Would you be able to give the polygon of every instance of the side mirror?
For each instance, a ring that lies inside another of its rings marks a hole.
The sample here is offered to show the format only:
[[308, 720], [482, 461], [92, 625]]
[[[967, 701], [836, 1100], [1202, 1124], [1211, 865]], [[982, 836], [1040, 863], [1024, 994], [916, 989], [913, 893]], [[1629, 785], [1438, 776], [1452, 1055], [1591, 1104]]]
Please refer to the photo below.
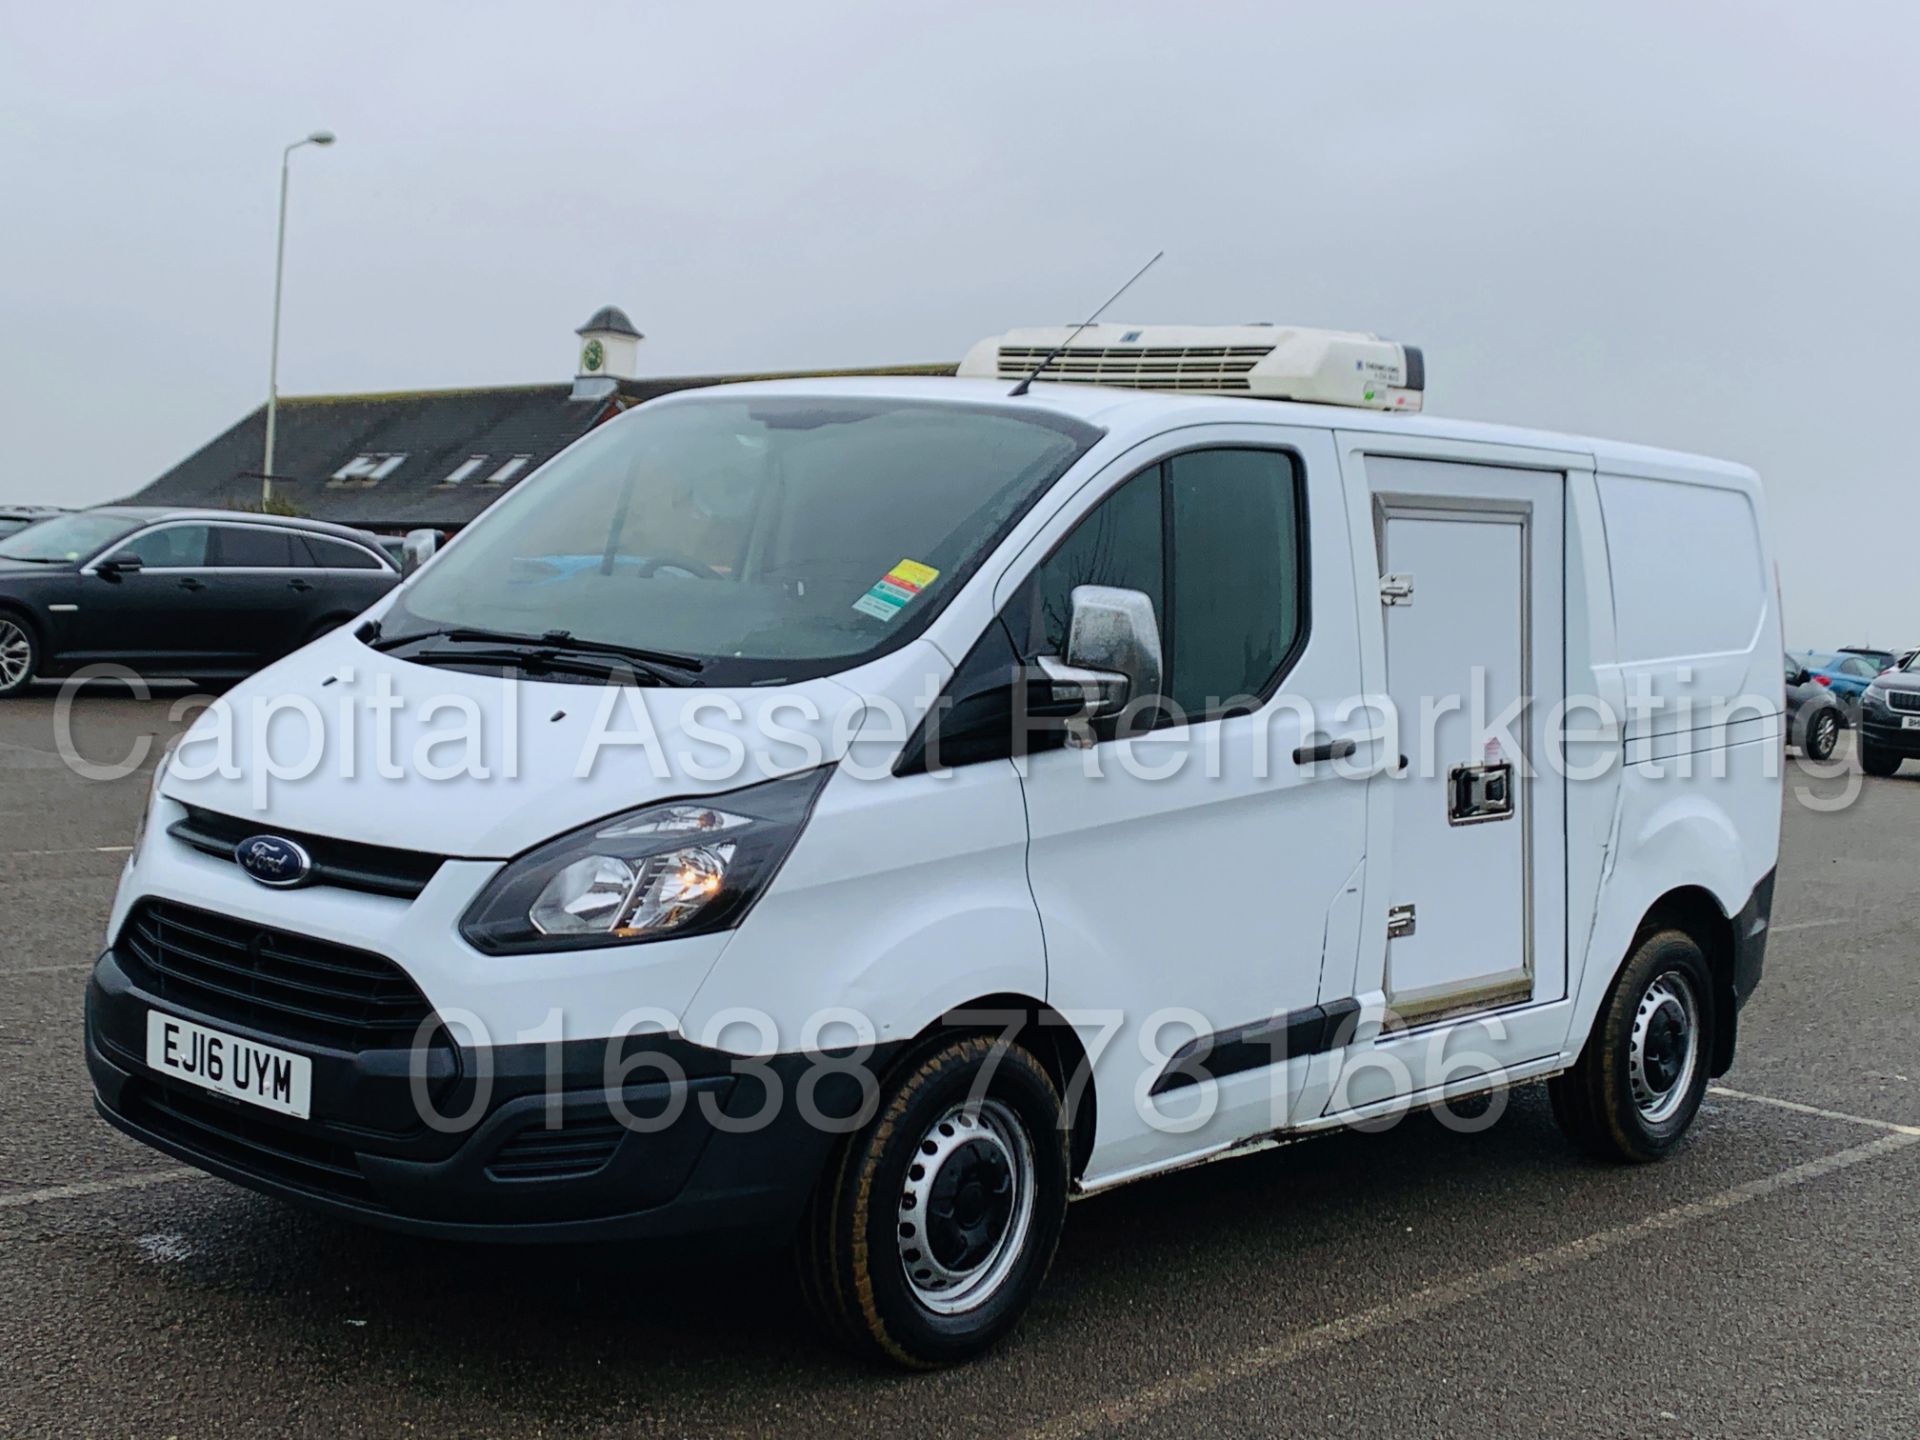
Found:
[[1790, 682], [1796, 686], [1808, 684], [1812, 680], [1811, 672], [1805, 668], [1801, 668], [1794, 673]]
[[436, 552], [439, 538], [437, 531], [422, 528], [408, 532], [402, 540], [402, 575], [410, 575], [426, 563]]
[[1062, 658], [1042, 657], [1037, 664], [1051, 686], [1054, 703], [1076, 702], [1086, 720], [1108, 718], [1120, 713], [1132, 701], [1159, 695], [1162, 685], [1164, 654], [1151, 600], [1143, 591], [1084, 584], [1073, 589], [1067, 654]]
[[118, 553], [97, 565], [97, 572], [103, 576], [112, 579], [127, 574], [137, 573], [144, 568], [144, 561], [137, 553], [129, 550]]

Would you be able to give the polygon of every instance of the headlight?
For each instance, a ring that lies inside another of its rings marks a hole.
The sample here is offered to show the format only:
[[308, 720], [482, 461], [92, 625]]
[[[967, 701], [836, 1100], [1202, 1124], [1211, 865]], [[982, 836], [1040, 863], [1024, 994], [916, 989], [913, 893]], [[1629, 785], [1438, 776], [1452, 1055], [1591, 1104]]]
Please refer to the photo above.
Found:
[[667, 802], [612, 816], [549, 841], [510, 862], [477, 897], [461, 921], [461, 934], [476, 948], [490, 955], [594, 947], [721, 930], [737, 925], [778, 870], [798, 836], [832, 767], [824, 767], [708, 799]]
[[137, 861], [141, 853], [153, 812], [159, 802], [161, 787], [181, 737], [175, 735], [163, 748], [161, 756], [155, 766], [145, 804], [138, 818], [130, 850], [130, 861]]

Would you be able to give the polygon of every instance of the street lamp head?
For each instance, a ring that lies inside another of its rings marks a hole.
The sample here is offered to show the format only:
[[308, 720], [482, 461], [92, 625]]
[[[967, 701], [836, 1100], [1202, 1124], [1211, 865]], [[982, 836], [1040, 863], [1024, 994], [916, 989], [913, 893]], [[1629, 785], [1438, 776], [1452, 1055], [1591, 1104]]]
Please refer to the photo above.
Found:
[[322, 146], [328, 146], [334, 144], [336, 137], [333, 132], [326, 130], [316, 130], [307, 137], [308, 142]]

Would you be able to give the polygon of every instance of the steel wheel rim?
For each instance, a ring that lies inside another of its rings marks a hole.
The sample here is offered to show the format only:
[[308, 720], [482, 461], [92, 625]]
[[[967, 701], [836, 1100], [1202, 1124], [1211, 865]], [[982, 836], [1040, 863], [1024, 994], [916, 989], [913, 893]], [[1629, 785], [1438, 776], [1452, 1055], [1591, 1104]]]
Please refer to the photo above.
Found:
[[1035, 1155], [1024, 1125], [1006, 1104], [992, 1099], [955, 1105], [935, 1121], [921, 1138], [898, 1199], [896, 1226], [898, 1256], [909, 1288], [917, 1302], [937, 1315], [952, 1315], [980, 1307], [1002, 1289], [1021, 1257], [1033, 1220], [1035, 1196]]
[[1684, 1107], [1700, 1064], [1700, 1007], [1691, 979], [1677, 970], [1659, 976], [1643, 995], [1636, 1012], [1631, 1042], [1629, 1071], [1635, 1105], [1645, 1122], [1656, 1126], [1672, 1119]]
[[1837, 737], [1838, 721], [1830, 712], [1816, 717], [1812, 749], [1818, 756], [1829, 752]]
[[22, 627], [11, 620], [0, 619], [0, 688], [11, 689], [28, 678], [32, 657], [32, 647], [30, 639]]

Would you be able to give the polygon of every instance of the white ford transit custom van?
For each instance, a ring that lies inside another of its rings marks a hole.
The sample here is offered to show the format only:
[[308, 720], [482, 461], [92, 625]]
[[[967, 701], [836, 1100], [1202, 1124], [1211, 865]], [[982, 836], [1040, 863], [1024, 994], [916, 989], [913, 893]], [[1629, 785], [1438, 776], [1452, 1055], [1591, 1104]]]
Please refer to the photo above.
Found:
[[1277, 1141], [1543, 1079], [1566, 1132], [1593, 1154], [1636, 1162], [1668, 1155], [1733, 1057], [1739, 1012], [1760, 977], [1780, 825], [1781, 633], [1758, 482], [1746, 468], [1654, 450], [1422, 416], [1420, 352], [1365, 336], [1105, 325], [984, 341], [956, 377], [745, 384], [661, 398], [601, 426], [517, 487], [364, 618], [268, 668], [209, 707], [159, 770], [87, 998], [86, 1049], [102, 1115], [152, 1147], [265, 1193], [418, 1235], [489, 1240], [792, 1242], [809, 1299], [849, 1344], [906, 1365], [957, 1360], [1007, 1332], [1043, 1281], [1071, 1198]]

